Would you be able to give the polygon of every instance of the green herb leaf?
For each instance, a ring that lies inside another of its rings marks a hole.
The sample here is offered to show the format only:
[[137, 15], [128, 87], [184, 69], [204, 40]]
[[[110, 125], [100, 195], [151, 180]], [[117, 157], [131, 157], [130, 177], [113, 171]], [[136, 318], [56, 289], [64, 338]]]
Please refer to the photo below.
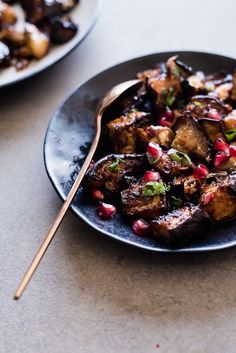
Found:
[[122, 163], [124, 163], [123, 159], [119, 158], [115, 158], [117, 159], [109, 165], [108, 168], [111, 172], [118, 172], [123, 170], [124, 169], [119, 166]]
[[173, 209], [177, 209], [181, 207], [183, 205], [183, 201], [182, 199], [178, 197], [172, 196], [171, 204], [172, 204]]
[[180, 76], [180, 72], [178, 68], [176, 67], [174, 67], [173, 72], [174, 76], [177, 78], [181, 77]]
[[138, 111], [138, 109], [137, 108], [133, 108], [131, 109], [130, 109], [129, 113], [139, 112]]
[[233, 129], [225, 131], [225, 135], [226, 137], [228, 142], [230, 142], [236, 138], [236, 129]]
[[170, 106], [168, 107], [172, 106], [175, 101], [174, 90], [172, 87], [170, 88], [169, 88], [165, 102], [164, 102], [166, 106]]
[[165, 192], [170, 190], [170, 187], [167, 187], [165, 183], [162, 181], [158, 182], [149, 182], [145, 184], [142, 191], [142, 195], [145, 196], [152, 196], [161, 194], [165, 194]]
[[196, 106], [202, 106], [202, 103], [198, 101], [195, 101], [194, 104]]
[[174, 149], [170, 149], [168, 152], [168, 154], [172, 160], [173, 160], [180, 163], [185, 166], [188, 166], [192, 164], [192, 162], [190, 158], [187, 154], [184, 153]]

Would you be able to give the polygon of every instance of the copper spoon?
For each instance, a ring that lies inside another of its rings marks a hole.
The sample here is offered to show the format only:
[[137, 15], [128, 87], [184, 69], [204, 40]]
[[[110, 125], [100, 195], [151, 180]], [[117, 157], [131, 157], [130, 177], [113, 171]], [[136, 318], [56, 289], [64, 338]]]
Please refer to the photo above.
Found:
[[101, 101], [98, 107], [95, 118], [95, 133], [93, 141], [90, 150], [82, 167], [65, 201], [56, 218], [54, 223], [40, 247], [36, 255], [28, 269], [22, 279], [14, 295], [14, 299], [17, 300], [21, 297], [25, 289], [32, 277], [46, 251], [49, 246], [61, 223], [76, 193], [89, 166], [96, 150], [100, 138], [101, 132], [101, 123], [103, 114], [108, 107], [122, 94], [130, 88], [140, 83], [141, 81], [136, 79], [134, 80], [126, 81], [113, 87], [110, 91], [108, 91]]

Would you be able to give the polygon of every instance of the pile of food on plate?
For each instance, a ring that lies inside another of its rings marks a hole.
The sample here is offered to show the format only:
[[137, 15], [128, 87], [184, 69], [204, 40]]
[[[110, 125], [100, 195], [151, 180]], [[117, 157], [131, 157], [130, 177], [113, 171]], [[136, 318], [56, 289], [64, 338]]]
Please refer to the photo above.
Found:
[[143, 81], [143, 85], [134, 95], [123, 100], [121, 115], [110, 116], [106, 127], [112, 146], [112, 152], [92, 165], [88, 171], [84, 183], [84, 188], [90, 191], [91, 197], [98, 201], [98, 215], [105, 219], [113, 218], [117, 211], [130, 220], [134, 233], [140, 236], [152, 234], [159, 241], [171, 245], [180, 244], [198, 236], [214, 223], [231, 219], [236, 216], [236, 71], [233, 75], [222, 72], [206, 75], [200, 71], [194, 72], [190, 67], [178, 60], [178, 57], [170, 57], [166, 63], [161, 63], [152, 69], [138, 73], [137, 77]]
[[62, 44], [67, 42], [74, 37], [78, 30], [78, 26], [72, 21], [68, 15], [69, 11], [78, 4], [79, 0], [21, 0], [16, 2], [24, 9], [25, 19], [21, 18], [13, 4], [15, 1], [9, 0], [4, 1], [0, 0], [0, 68], [15, 66], [18, 71], [28, 66], [30, 60], [35, 59], [40, 59], [48, 53], [51, 44]]

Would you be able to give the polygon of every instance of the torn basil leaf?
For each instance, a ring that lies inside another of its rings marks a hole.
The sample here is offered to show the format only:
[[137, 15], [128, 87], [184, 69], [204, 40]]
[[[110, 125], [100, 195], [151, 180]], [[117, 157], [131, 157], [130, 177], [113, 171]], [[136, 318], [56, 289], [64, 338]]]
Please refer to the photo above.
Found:
[[236, 138], [236, 129], [233, 129], [225, 131], [225, 135], [226, 137], [228, 142], [230, 142]]
[[179, 197], [172, 196], [171, 198], [171, 202], [173, 209], [177, 209], [181, 207], [183, 204], [183, 200]]
[[108, 168], [111, 172], [118, 172], [123, 170], [124, 169], [119, 166], [122, 163], [124, 163], [123, 159], [119, 158], [115, 158], [117, 159], [109, 165]]
[[192, 164], [192, 162], [190, 158], [187, 154], [184, 153], [174, 149], [170, 149], [168, 152], [168, 154], [172, 160], [180, 163], [185, 166], [188, 166]]
[[158, 182], [149, 182], [145, 184], [142, 191], [142, 195], [145, 196], [152, 196], [161, 194], [165, 194], [165, 192], [170, 190], [170, 187], [166, 186], [166, 184], [162, 181]]

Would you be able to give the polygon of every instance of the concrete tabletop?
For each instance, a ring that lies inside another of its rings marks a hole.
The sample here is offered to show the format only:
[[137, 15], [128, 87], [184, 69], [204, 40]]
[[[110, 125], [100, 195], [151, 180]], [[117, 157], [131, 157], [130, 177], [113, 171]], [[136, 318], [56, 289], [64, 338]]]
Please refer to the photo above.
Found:
[[236, 31], [236, 0], [161, 1], [153, 0], [105, 0], [103, 10], [95, 27], [83, 43], [63, 61], [37, 76], [19, 84], [0, 91], [0, 162], [1, 174], [0, 183], [1, 201], [0, 224], [0, 347], [1, 353], [142, 353], [160, 352], [165, 353], [209, 353], [236, 352], [236, 249], [204, 255], [172, 256], [153, 254], [129, 247], [106, 238], [93, 231], [70, 212], [66, 217], [36, 274], [20, 302], [14, 302], [12, 297], [17, 284], [54, 219], [61, 202], [48, 179], [43, 164], [43, 139], [50, 117], [61, 101], [81, 83], [107, 67], [133, 57], [160, 51], [182, 49], [215, 52], [236, 57], [235, 35]]

